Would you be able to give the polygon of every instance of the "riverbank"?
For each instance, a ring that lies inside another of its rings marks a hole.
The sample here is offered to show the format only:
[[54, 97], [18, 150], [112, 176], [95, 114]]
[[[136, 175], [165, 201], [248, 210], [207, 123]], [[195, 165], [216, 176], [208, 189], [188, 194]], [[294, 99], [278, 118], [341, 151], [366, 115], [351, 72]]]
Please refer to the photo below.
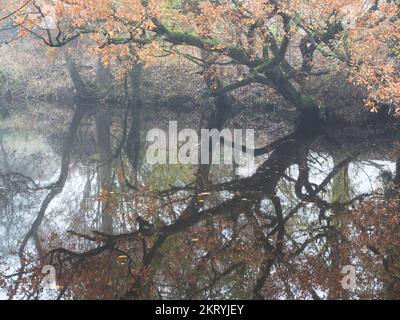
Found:
[[[60, 52], [35, 46], [34, 50], [31, 41], [26, 41], [16, 44], [0, 46], [0, 54], [3, 58], [0, 62], [0, 114], [2, 118], [9, 117], [17, 122], [19, 117], [24, 114], [26, 122], [39, 117], [52, 118], [55, 113], [61, 113], [61, 122], [65, 124], [65, 118], [62, 114], [68, 111], [75, 102], [75, 90], [66, 66], [65, 60], [59, 57]], [[203, 74], [199, 74], [199, 68], [185, 59], [177, 57], [158, 59], [143, 68], [140, 83], [140, 98], [145, 108], [152, 110], [162, 110], [166, 112], [193, 112], [194, 117], [206, 106], [212, 105], [214, 99], [209, 97]], [[337, 71], [325, 76], [304, 83], [303, 96], [314, 96], [321, 110], [325, 124], [329, 127], [365, 126], [391, 122], [390, 117], [384, 114], [372, 114], [363, 105], [362, 92], [347, 82], [345, 73]], [[249, 85], [229, 93], [234, 116], [241, 113], [252, 113], [261, 123], [266, 119], [291, 124], [297, 116], [295, 109], [272, 89], [257, 85]], [[126, 104], [123, 80], [114, 79], [111, 86], [101, 103], [119, 106]], [[86, 82], [94, 86], [96, 62], [92, 57], [82, 54], [75, 57], [78, 69]], [[232, 69], [228, 73], [219, 75], [223, 82], [229, 83], [230, 77], [240, 71]], [[56, 110], [44, 106], [49, 105], [58, 106]], [[17, 50], [19, 55], [13, 55]]]

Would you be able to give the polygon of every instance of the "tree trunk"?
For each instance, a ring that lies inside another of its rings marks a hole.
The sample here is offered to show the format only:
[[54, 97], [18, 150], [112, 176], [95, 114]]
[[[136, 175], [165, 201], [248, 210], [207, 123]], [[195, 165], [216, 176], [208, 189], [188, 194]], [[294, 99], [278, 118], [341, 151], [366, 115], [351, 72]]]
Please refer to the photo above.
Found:
[[[330, 284], [328, 300], [349, 299], [349, 291], [345, 291], [341, 286], [341, 271], [344, 266], [351, 265], [351, 260], [346, 249], [345, 243], [349, 236], [349, 220], [342, 208], [334, 208], [332, 211], [331, 226], [334, 231], [328, 236], [328, 243], [331, 250], [330, 259], [331, 257], [331, 262], [332, 274], [337, 274], [340, 278], [333, 277]], [[331, 202], [337, 204], [343, 204], [348, 202], [351, 200], [350, 189], [349, 166], [345, 166], [333, 179], [332, 184]], [[333, 156], [334, 166], [336, 167], [343, 159], [334, 155]]]
[[[100, 203], [102, 223], [102, 231], [111, 234], [113, 231], [112, 203], [111, 199], [112, 185], [112, 158], [113, 158], [111, 142], [111, 128], [112, 120], [110, 112], [106, 105], [101, 105], [96, 115], [97, 146], [100, 157], [100, 165], [98, 169], [98, 183], [101, 195], [101, 203]], [[104, 94], [110, 88], [112, 77], [110, 71], [104, 67], [100, 60], [97, 62], [97, 87], [100, 93]]]
[[75, 89], [78, 96], [80, 97], [87, 98], [91, 96], [92, 96], [90, 90], [86, 84], [83, 80], [80, 74], [75, 62], [72, 57], [68, 51], [68, 48], [63, 48], [63, 55], [66, 62], [67, 69], [69, 73]]
[[140, 118], [142, 106], [141, 95], [141, 82], [142, 64], [138, 61], [133, 69], [129, 74], [129, 77], [133, 100], [130, 103], [131, 124], [127, 139], [126, 150], [131, 164], [134, 170], [134, 184], [137, 184], [138, 169], [139, 155], [140, 154], [141, 138], [140, 134], [141, 128], [141, 118]]

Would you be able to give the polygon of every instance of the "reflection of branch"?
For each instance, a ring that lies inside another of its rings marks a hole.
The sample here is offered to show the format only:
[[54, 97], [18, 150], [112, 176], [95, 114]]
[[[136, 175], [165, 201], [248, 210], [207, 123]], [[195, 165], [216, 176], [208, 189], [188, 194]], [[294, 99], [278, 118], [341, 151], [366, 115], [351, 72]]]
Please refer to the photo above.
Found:
[[214, 269], [213, 272], [213, 277], [210, 283], [204, 287], [196, 290], [196, 292], [194, 292], [192, 296], [195, 297], [202, 292], [212, 289], [215, 285], [225, 277], [229, 275], [238, 269], [242, 269], [246, 266], [244, 262], [241, 261], [241, 262], [233, 264], [224, 271], [220, 272]]
[[[288, 225], [296, 214], [301, 218], [299, 211], [310, 203], [315, 203], [322, 213], [336, 206], [323, 201], [318, 196], [343, 166], [347, 165], [354, 156], [349, 157], [334, 168], [320, 185], [309, 183], [308, 151], [314, 138], [301, 135], [292, 135], [270, 145], [273, 151], [253, 176], [224, 184], [202, 184], [200, 179], [184, 187], [173, 187], [169, 190], [161, 193], [149, 192], [162, 203], [164, 197], [176, 196], [180, 202], [179, 207], [187, 207], [166, 220], [159, 219], [150, 223], [140, 218], [135, 220], [140, 226], [133, 231], [121, 234], [111, 234], [95, 231], [90, 236], [69, 230], [69, 234], [91, 242], [90, 249], [83, 250], [59, 248], [49, 252], [45, 259], [58, 259], [60, 266], [66, 261], [71, 267], [95, 257], [102, 258], [115, 253], [122, 254], [118, 259], [123, 259], [128, 272], [127, 276], [134, 282], [122, 296], [126, 298], [137, 298], [140, 290], [144, 285], [146, 271], [159, 266], [158, 257], [165, 254], [164, 250], [169, 248], [167, 241], [177, 238], [184, 238], [181, 233], [188, 232], [195, 234], [205, 226], [214, 228], [220, 221], [227, 221], [239, 224], [240, 230], [237, 234], [233, 226], [233, 234], [227, 242], [222, 242], [210, 249], [206, 247], [207, 255], [206, 259], [210, 261], [236, 249], [234, 245], [243, 237], [249, 236], [249, 241], [254, 241], [255, 246], [260, 247], [256, 273], [254, 275], [253, 297], [262, 299], [265, 295], [264, 288], [275, 276], [271, 274], [272, 268], [282, 263], [289, 263], [289, 260], [308, 253], [310, 246], [317, 240], [327, 236], [324, 232], [337, 232], [326, 226], [305, 225], [306, 239], [290, 236], [301, 229], [293, 231], [293, 226]], [[234, 260], [222, 265], [219, 269], [212, 268], [202, 285], [189, 292], [193, 297], [219, 284], [219, 280], [236, 272], [242, 268], [240, 256], [238, 260]], [[283, 178], [290, 180], [305, 201], [290, 205], [286, 212], [287, 203], [285, 197], [278, 197], [277, 190]], [[235, 195], [230, 198], [222, 196], [216, 205], [212, 196], [208, 198], [207, 205], [198, 201], [199, 195], [209, 197], [214, 191], [224, 191]], [[298, 179], [289, 177], [286, 173], [293, 164], [299, 164], [300, 172]], [[268, 212], [261, 211], [261, 203], [265, 200], [270, 200], [272, 204], [268, 203]], [[154, 200], [157, 207], [153, 212], [166, 212], [160, 208], [165, 205]], [[314, 299], [319, 299], [317, 295], [310, 286], [309, 291]], [[351, 203], [363, 199], [366, 195], [361, 195], [351, 200]], [[188, 197], [179, 197], [180, 191], [187, 191]], [[171, 212], [175, 213], [175, 207], [169, 202]], [[306, 190], [303, 198], [303, 186]], [[247, 219], [238, 219], [243, 215]], [[208, 178], [207, 173], [202, 177]]]
[[66, 232], [69, 234], [80, 238], [82, 238], [86, 240], [93, 241], [93, 242], [97, 241], [97, 238], [82, 234], [78, 233], [79, 232], [71, 231], [71, 230]]
[[5, 20], [9, 18], [17, 13], [26, 7], [32, 0], [29, 0], [27, 1], [21, 6], [20, 7], [9, 14], [1, 18], [0, 17], [0, 22]]
[[[86, 258], [95, 256], [102, 253], [107, 250], [113, 250], [115, 249], [114, 245], [119, 242], [135, 240], [141, 236], [150, 237], [157, 235], [163, 240], [171, 236], [196, 225], [199, 223], [212, 217], [231, 214], [236, 212], [239, 213], [252, 205], [252, 204], [247, 201], [241, 201], [241, 199], [235, 198], [215, 207], [198, 212], [195, 212], [191, 215], [185, 218], [179, 219], [174, 223], [157, 229], [151, 228], [146, 228], [128, 233], [116, 235], [96, 231], [92, 232], [97, 236], [101, 237], [105, 244], [99, 247], [80, 253], [71, 251], [63, 248], [53, 250], [46, 256], [57, 254], [55, 253], [62, 254], [75, 258]], [[79, 234], [75, 232], [69, 232], [75, 235], [78, 235], [92, 241], [98, 240], [97, 239], [89, 236]]]
[[315, 189], [313, 194], [316, 195], [320, 192], [325, 189], [325, 188], [330, 182], [338, 173], [340, 171], [345, 167], [354, 159], [360, 154], [358, 153], [354, 153], [353, 155], [349, 156], [338, 164], [332, 171], [324, 180], [319, 186], [319, 187]]
[[[78, 106], [75, 112], [66, 138], [64, 144], [60, 176], [42, 203], [39, 212], [30, 229], [24, 238], [19, 249], [19, 257], [22, 271], [25, 269], [26, 263], [24, 258], [25, 250], [29, 240], [37, 233], [49, 205], [57, 195], [61, 193], [65, 185], [68, 176], [71, 154], [76, 134], [79, 127], [86, 113], [89, 109], [85, 106]], [[18, 289], [19, 284], [22, 276], [21, 275], [16, 283], [16, 289]]]
[[[52, 186], [41, 186], [36, 183], [31, 177], [15, 172], [0, 172], [0, 177], [11, 184], [15, 186], [19, 185], [20, 184], [24, 184], [26, 189], [24, 190], [29, 191], [37, 191], [48, 190], [52, 188]], [[32, 186], [28, 185], [31, 184]], [[19, 180], [14, 180], [17, 179]]]

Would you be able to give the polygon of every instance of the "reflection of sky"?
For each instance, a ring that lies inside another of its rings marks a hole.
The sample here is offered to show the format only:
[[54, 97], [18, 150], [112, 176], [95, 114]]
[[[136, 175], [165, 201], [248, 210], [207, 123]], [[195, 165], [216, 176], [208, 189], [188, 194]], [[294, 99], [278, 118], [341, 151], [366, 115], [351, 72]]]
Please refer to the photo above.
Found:
[[[21, 173], [32, 178], [41, 186], [46, 186], [58, 180], [60, 169], [60, 157], [53, 152], [51, 147], [45, 139], [36, 134], [29, 133], [15, 133], [3, 138], [3, 142], [7, 155], [9, 171]], [[15, 272], [19, 265], [17, 254], [19, 244], [27, 232], [33, 220], [39, 211], [41, 203], [48, 191], [14, 195], [12, 199], [14, 210], [13, 218], [6, 220], [4, 208], [0, 208], [0, 255], [5, 263], [15, 270], [8, 270], [7, 275]], [[83, 190], [86, 180], [84, 169], [71, 167], [68, 179], [62, 193], [53, 200], [48, 207], [44, 221], [41, 227], [42, 234], [47, 235], [50, 230], [61, 234], [67, 232], [71, 219], [79, 208]], [[5, 165], [3, 161], [3, 155], [1, 155], [0, 170], [5, 171]], [[0, 300], [8, 298], [0, 290]], [[32, 248], [32, 240], [27, 249]]]
[[376, 186], [380, 184], [379, 177], [381, 170], [388, 170], [395, 174], [396, 167], [395, 163], [386, 161], [374, 161], [374, 165], [378, 165], [382, 168], [380, 170], [372, 164], [352, 164], [349, 171], [352, 184], [353, 188], [356, 188], [359, 194], [364, 193], [369, 193], [375, 190]]
[[[362, 194], [371, 192], [376, 190], [376, 186], [379, 186], [379, 176], [382, 170], [387, 170], [393, 173], [395, 172], [396, 166], [394, 162], [384, 161], [372, 161], [363, 161], [351, 164], [349, 168], [349, 175], [352, 187], [355, 194]], [[314, 163], [311, 167], [310, 182], [318, 184], [322, 182], [333, 168], [333, 162], [331, 157], [325, 155], [321, 156], [314, 154], [315, 159]], [[248, 160], [242, 165], [237, 168], [237, 174], [241, 177], [250, 177], [255, 173], [260, 162], [260, 158], [257, 158], [256, 164], [254, 161]], [[295, 178], [298, 174], [297, 166], [292, 166], [289, 170]]]
[[[9, 151], [9, 160], [12, 171], [20, 172], [32, 177], [42, 185], [46, 185], [57, 180], [59, 173], [59, 157], [51, 150], [51, 146], [43, 139], [36, 135], [27, 135], [15, 134], [4, 139], [5, 148]], [[53, 231], [62, 234], [79, 226], [75, 225], [71, 226], [74, 217], [79, 212], [83, 193], [88, 176], [88, 172], [93, 172], [94, 168], [73, 166], [72, 164], [67, 182], [62, 193], [55, 198], [49, 206], [41, 229], [44, 236]], [[7, 256], [7, 262], [14, 266], [18, 266], [16, 255], [10, 255], [11, 250], [15, 253], [18, 247], [18, 243], [22, 240], [38, 211], [45, 192], [28, 194], [14, 197], [15, 213], [16, 218], [12, 225], [0, 225], [0, 252], [3, 258]], [[351, 186], [352, 196], [373, 192], [381, 187], [379, 177], [382, 170], [388, 170], [395, 173], [395, 163], [384, 161], [356, 161], [349, 166], [349, 175]], [[312, 152], [309, 159], [310, 171], [310, 183], [320, 184], [334, 168], [333, 161], [329, 155], [321, 155]], [[297, 223], [296, 228], [300, 228], [302, 223], [310, 224], [318, 220], [318, 209], [310, 203], [300, 210], [291, 223]], [[293, 189], [285, 189], [281, 185], [278, 193], [285, 208], [285, 214], [299, 202], [295, 196]], [[247, 177], [253, 175], [258, 167], [267, 157], [259, 157], [256, 164], [250, 162], [237, 170], [240, 176]], [[262, 201], [261, 210], [267, 214], [273, 213], [270, 201]], [[298, 166], [292, 166], [287, 172], [293, 179], [298, 177]], [[300, 242], [305, 240], [308, 235], [296, 232], [295, 238]], [[219, 195], [222, 200], [232, 197], [230, 193], [221, 192]], [[223, 234], [227, 240], [231, 237], [231, 230], [225, 229]], [[92, 196], [97, 184], [95, 176], [92, 180]], [[0, 169], [4, 171], [4, 166], [0, 160]], [[94, 219], [94, 215], [89, 217], [86, 213], [87, 220]], [[177, 204], [176, 211], [183, 210], [184, 204], [180, 209]], [[85, 209], [95, 212], [96, 207]], [[1, 214], [0, 222], [6, 223]], [[0, 299], [5, 299], [0, 290]], [[91, 203], [94, 207], [95, 200]], [[6, 243], [12, 242], [11, 246]]]
[[[379, 177], [383, 170], [395, 173], [396, 167], [395, 162], [374, 160], [362, 161], [357, 160], [352, 162], [349, 167], [349, 177], [351, 186], [351, 190], [355, 196], [362, 194], [370, 193], [377, 190], [378, 188], [382, 187]], [[319, 155], [315, 153], [311, 153], [313, 163], [310, 167], [310, 182], [320, 184], [334, 168], [333, 161], [329, 155]], [[296, 171], [298, 169], [294, 168], [292, 170]]]
[[[19, 131], [3, 136], [3, 143], [5, 154], [1, 153], [0, 158], [0, 170], [14, 172], [22, 174], [32, 178], [41, 186], [47, 185], [57, 177], [56, 173], [59, 168], [59, 158], [52, 150], [51, 146], [40, 136], [30, 131]], [[11, 197], [10, 189], [5, 191], [4, 195], [9, 203], [2, 202], [0, 209], [0, 255], [2, 258], [1, 262], [5, 262], [9, 267], [13, 267], [15, 270], [10, 270], [6, 273], [13, 273], [19, 265], [19, 261], [17, 257], [18, 247], [39, 210], [40, 205], [44, 198], [46, 192], [32, 192], [20, 194], [13, 193]], [[0, 291], [0, 299], [6, 299], [5, 295]], [[7, 163], [5, 163], [4, 158], [6, 159]]]
[[[6, 151], [6, 155], [7, 162], [10, 167], [9, 171], [17, 172], [28, 176], [34, 179], [39, 185], [45, 185], [52, 181], [52, 179], [56, 178], [56, 173], [59, 168], [59, 158], [53, 151], [51, 147], [44, 138], [35, 133], [20, 131], [3, 137], [3, 144]], [[0, 162], [0, 170], [5, 170], [4, 155], [1, 153]]]
[[[47, 217], [46, 221], [49, 227], [59, 233], [64, 233], [69, 230], [71, 220], [79, 209], [82, 198], [82, 194], [85, 186], [87, 177], [85, 175], [81, 170], [71, 168], [68, 179], [65, 185], [62, 193], [55, 198], [53, 200], [48, 207], [47, 213], [46, 217]], [[95, 179], [92, 185], [92, 191], [94, 187]]]
[[[7, 169], [12, 172], [16, 172], [33, 178], [39, 185], [44, 186], [49, 184], [54, 178], [59, 166], [59, 160], [56, 154], [52, 152], [50, 145], [42, 138], [37, 134], [30, 132], [15, 132], [3, 137], [3, 143], [5, 154], [1, 153], [0, 162], [0, 170], [5, 171]], [[4, 194], [6, 200], [2, 201], [0, 209], [0, 251], [3, 257], [8, 253], [17, 251], [18, 241], [21, 241], [29, 225], [32, 221], [39, 210], [39, 206], [46, 192], [32, 192], [20, 194], [6, 190]], [[6, 164], [4, 159], [6, 157], [8, 168], [6, 168]]]

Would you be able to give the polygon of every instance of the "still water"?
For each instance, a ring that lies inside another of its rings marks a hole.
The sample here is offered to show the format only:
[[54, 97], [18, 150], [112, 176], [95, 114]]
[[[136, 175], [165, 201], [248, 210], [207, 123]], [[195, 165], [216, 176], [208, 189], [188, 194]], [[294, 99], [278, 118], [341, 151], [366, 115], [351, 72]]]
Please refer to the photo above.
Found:
[[[297, 133], [277, 143], [272, 149], [257, 157], [256, 166], [235, 175], [236, 169], [232, 166], [148, 165], [144, 158], [145, 144], [135, 165], [123, 154], [101, 162], [101, 143], [86, 150], [75, 134], [65, 145], [65, 137], [51, 138], [36, 130], [4, 128], [0, 130], [0, 252], [2, 277], [0, 298], [54, 298], [157, 299], [226, 298], [241, 299], [264, 298], [268, 299], [383, 298], [398, 294], [400, 270], [398, 195], [395, 186], [399, 170], [395, 142], [380, 143], [382, 138], [333, 144], [328, 147], [323, 136]], [[57, 273], [57, 287], [40, 289], [42, 265], [53, 265]], [[353, 267], [355, 274], [354, 285], [349, 289], [344, 288], [341, 281], [347, 275], [341, 273], [344, 266]], [[264, 135], [257, 143], [261, 146], [277, 137]], [[67, 144], [74, 145], [66, 157]]]

